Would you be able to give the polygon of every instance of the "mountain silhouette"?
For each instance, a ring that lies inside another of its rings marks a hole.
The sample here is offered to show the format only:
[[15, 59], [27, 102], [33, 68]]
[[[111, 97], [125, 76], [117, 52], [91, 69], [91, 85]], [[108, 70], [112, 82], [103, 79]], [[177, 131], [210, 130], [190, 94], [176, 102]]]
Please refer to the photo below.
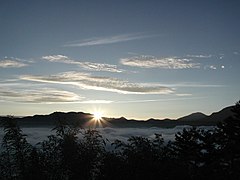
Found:
[[[221, 122], [225, 119], [229, 117], [233, 114], [231, 110], [233, 106], [229, 106], [217, 112], [215, 112], [208, 116], [200, 112], [193, 113], [189, 115], [176, 119], [157, 119], [151, 118], [147, 120], [135, 120], [133, 119], [129, 120], [124, 117], [116, 118], [111, 118], [103, 117], [101, 123], [101, 127], [105, 127], [109, 126], [114, 127], [154, 127], [171, 128], [179, 125], [202, 126], [214, 126]], [[93, 115], [89, 113], [79, 112], [66, 112], [68, 113], [60, 112], [55, 112], [48, 115], [37, 115], [24, 117], [18, 118], [20, 117], [14, 117], [18, 122], [20, 126], [25, 127], [54, 127], [59, 120], [63, 120], [70, 124], [80, 126], [84, 128], [93, 126], [89, 122], [93, 119]], [[1, 121], [6, 117], [0, 117]], [[98, 127], [97, 123], [94, 127]]]
[[201, 120], [208, 117], [208, 116], [200, 112], [195, 112], [197, 113], [192, 113], [192, 114], [176, 119], [179, 121], [194, 121]]

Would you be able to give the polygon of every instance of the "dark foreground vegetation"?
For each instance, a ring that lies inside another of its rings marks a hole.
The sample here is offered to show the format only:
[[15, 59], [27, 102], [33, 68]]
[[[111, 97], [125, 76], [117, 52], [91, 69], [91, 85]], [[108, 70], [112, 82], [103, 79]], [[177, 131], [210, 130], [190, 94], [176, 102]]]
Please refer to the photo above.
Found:
[[[33, 146], [27, 142], [26, 137], [22, 132], [14, 119], [6, 118], [4, 122], [4, 136], [2, 142], [0, 154], [0, 179], [13, 180], [13, 179], [32, 180], [59, 180], [118, 179], [167, 179], [231, 179], [236, 180], [240, 179], [240, 100], [233, 108], [234, 115], [218, 125], [214, 130], [208, 130], [196, 128], [185, 129], [175, 135], [175, 141], [166, 143], [160, 134], [155, 134], [155, 138], [151, 139], [134, 136], [129, 138], [127, 142], [116, 140], [112, 145], [112, 150], [106, 150], [106, 146], [107, 140], [103, 139], [99, 132], [93, 129], [83, 130], [68, 124], [62, 121], [53, 129], [56, 133], [48, 137], [48, 139]], [[77, 136], [80, 132], [82, 137]]]

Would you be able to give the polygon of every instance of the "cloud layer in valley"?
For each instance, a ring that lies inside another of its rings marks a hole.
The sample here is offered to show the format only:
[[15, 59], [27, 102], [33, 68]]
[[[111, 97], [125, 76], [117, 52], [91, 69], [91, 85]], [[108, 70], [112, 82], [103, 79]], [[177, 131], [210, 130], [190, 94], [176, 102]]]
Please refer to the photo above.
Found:
[[[155, 133], [162, 134], [163, 137], [166, 142], [170, 140], [174, 140], [175, 136], [175, 133], [179, 132], [183, 130], [183, 128], [188, 128], [191, 126], [178, 126], [174, 128], [159, 128], [155, 127], [149, 128], [113, 128], [109, 127], [103, 128], [97, 128], [97, 129], [103, 137], [104, 139], [108, 139], [110, 141], [109, 142], [108, 146], [117, 139], [122, 141], [127, 142], [127, 139], [132, 136], [140, 136], [149, 138], [153, 138], [155, 137]], [[23, 132], [23, 133], [27, 135], [27, 139], [30, 143], [34, 145], [39, 142], [45, 140], [47, 140], [47, 136], [48, 136], [55, 133], [49, 128], [37, 128], [34, 127], [30, 128], [22, 128]], [[1, 131], [0, 136], [0, 140], [2, 139], [3, 135], [3, 131]], [[79, 134], [79, 138], [83, 135]]]

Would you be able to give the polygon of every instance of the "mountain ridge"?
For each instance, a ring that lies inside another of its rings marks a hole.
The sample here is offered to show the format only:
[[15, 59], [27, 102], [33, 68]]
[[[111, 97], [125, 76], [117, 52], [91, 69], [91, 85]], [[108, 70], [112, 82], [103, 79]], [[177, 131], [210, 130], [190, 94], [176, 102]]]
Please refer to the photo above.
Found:
[[[169, 128], [174, 127], [179, 125], [202, 126], [214, 126], [218, 123], [229, 117], [233, 115], [233, 113], [231, 110], [233, 106], [229, 106], [217, 112], [214, 112], [209, 116], [199, 112], [192, 113], [188, 115], [181, 117], [177, 119], [167, 119], [169, 118], [161, 119], [157, 119], [151, 118], [147, 120], [141, 120], [131, 119], [129, 120], [124, 117], [117, 118], [113, 118], [103, 117], [100, 123], [92, 123], [99, 127], [105, 127], [109, 126], [114, 127], [158, 127]], [[12, 117], [17, 120], [20, 126], [27, 127], [45, 127], [47, 126], [52, 127], [56, 125], [59, 120], [64, 120], [71, 124], [77, 125], [81, 127], [91, 127], [91, 122], [93, 118], [93, 115], [89, 113], [79, 112], [69, 112], [54, 112], [50, 114], [46, 115], [37, 115], [22, 117], [20, 118]], [[2, 120], [6, 117], [0, 116], [0, 120]]]
[[196, 113], [192, 113], [188, 115], [181, 117], [176, 120], [181, 121], [189, 121], [196, 120], [200, 120], [204, 118], [209, 117], [207, 115], [201, 112], [194, 112]]

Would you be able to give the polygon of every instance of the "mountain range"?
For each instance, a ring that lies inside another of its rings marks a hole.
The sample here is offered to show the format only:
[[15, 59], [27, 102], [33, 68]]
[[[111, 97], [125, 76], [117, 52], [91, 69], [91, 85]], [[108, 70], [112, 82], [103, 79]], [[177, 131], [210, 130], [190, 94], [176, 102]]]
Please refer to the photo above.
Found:
[[[176, 119], [156, 119], [152, 118], [147, 120], [139, 120], [131, 119], [129, 120], [123, 117], [117, 118], [110, 118], [104, 117], [98, 121], [93, 121], [93, 115], [89, 113], [77, 112], [66, 112], [68, 113], [60, 112], [55, 112], [48, 115], [38, 115], [22, 117], [12, 117], [17, 120], [18, 124], [22, 127], [55, 127], [59, 120], [65, 121], [69, 124], [73, 124], [84, 128], [89, 127], [108, 127], [106, 126], [115, 127], [122, 127], [120, 128], [129, 127], [155, 127], [170, 128], [181, 125], [200, 126], [214, 126], [218, 123], [229, 117], [233, 115], [233, 113], [231, 110], [233, 106], [229, 106], [217, 112], [215, 112], [208, 116], [200, 112], [193, 113], [189, 115]], [[1, 116], [0, 121], [7, 117]]]

